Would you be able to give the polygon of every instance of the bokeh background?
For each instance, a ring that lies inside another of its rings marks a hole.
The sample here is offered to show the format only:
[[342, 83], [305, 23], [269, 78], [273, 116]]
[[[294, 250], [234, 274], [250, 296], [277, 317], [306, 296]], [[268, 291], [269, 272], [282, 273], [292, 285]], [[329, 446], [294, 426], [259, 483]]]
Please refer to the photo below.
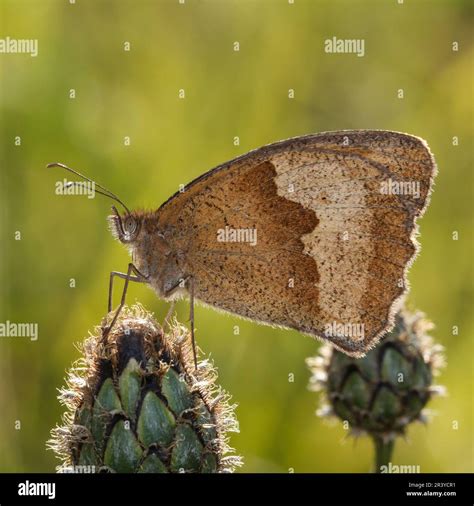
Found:
[[[412, 133], [427, 138], [440, 168], [431, 205], [420, 224], [422, 251], [410, 273], [409, 306], [425, 311], [436, 324], [434, 336], [445, 347], [448, 364], [438, 382], [446, 386], [450, 395], [432, 401], [433, 419], [429, 426], [411, 426], [407, 440], [397, 442], [393, 463], [420, 465], [422, 472], [473, 472], [473, 321], [472, 232], [473, 4], [468, 0], [365, 0], [361, 1], [261, 0], [146, 1], [128, 0], [0, 0], [0, 37], [39, 39], [39, 56], [0, 54], [0, 202], [1, 208], [0, 321], [38, 322], [39, 340], [0, 338], [0, 471], [53, 471], [57, 461], [44, 447], [51, 428], [60, 421], [62, 410], [56, 398], [66, 369], [79, 355], [74, 346], [105, 314], [109, 271], [126, 269], [129, 254], [109, 235], [105, 221], [111, 201], [54, 195], [55, 183], [68, 175], [45, 169], [47, 162], [61, 161], [86, 173], [118, 194], [131, 207], [157, 207], [180, 186], [222, 162], [267, 143], [311, 132], [353, 128], [388, 129]], [[372, 466], [371, 442], [363, 438], [354, 443], [340, 424], [329, 426], [314, 415], [319, 397], [306, 389], [309, 375], [304, 359], [316, 352], [320, 344], [295, 332], [270, 329], [198, 306], [196, 315], [198, 343], [219, 367], [221, 384], [234, 396], [241, 430], [230, 442], [246, 460], [242, 472], [367, 472]], [[332, 37], [365, 39], [365, 56], [324, 53], [324, 40]], [[139, 300], [162, 319], [168, 307], [148, 287], [131, 284], [128, 301]], [[179, 318], [187, 318], [188, 302], [178, 304]], [[240, 336], [232, 333], [235, 324], [240, 325]]]

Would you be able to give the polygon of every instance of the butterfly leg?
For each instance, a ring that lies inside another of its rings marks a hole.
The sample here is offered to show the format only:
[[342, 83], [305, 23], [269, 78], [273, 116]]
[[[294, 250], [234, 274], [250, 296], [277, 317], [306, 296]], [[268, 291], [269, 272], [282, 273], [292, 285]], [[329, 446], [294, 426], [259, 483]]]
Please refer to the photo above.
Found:
[[[142, 283], [146, 282], [146, 277], [141, 274], [136, 268], [133, 264], [129, 264], [129, 266], [127, 274], [121, 273], [122, 272], [112, 271], [110, 274], [109, 286], [108, 301], [108, 312], [112, 311], [113, 287], [114, 276], [115, 277], [131, 281]], [[133, 277], [130, 273], [132, 271], [138, 275], [134, 276]]]
[[[110, 275], [109, 287], [108, 308], [109, 313], [112, 309], [112, 305], [113, 283], [114, 277], [118, 277], [125, 280], [124, 287], [122, 293], [121, 300], [118, 308], [114, 315], [111, 324], [104, 330], [103, 337], [104, 340], [107, 337], [114, 325], [117, 320], [120, 313], [122, 309], [125, 304], [126, 294], [128, 289], [128, 285], [130, 281], [143, 283], [147, 282], [146, 277], [142, 275], [134, 265], [130, 263], [126, 274], [114, 271]], [[134, 277], [132, 274], [133, 271], [136, 275]]]
[[[188, 289], [190, 296], [190, 319], [191, 333], [191, 340], [192, 344], [194, 361], [195, 368], [197, 371], [197, 356], [195, 339], [194, 324], [194, 279], [191, 275], [180, 279], [166, 294], [166, 296], [170, 296], [177, 288], [187, 284]], [[166, 322], [174, 307], [175, 306], [171, 306], [165, 319], [165, 323]]]
[[193, 349], [193, 353], [195, 368], [197, 371], [197, 358], [195, 338], [194, 327], [194, 278], [191, 276], [189, 279], [190, 306], [190, 315], [191, 337], [192, 345]]

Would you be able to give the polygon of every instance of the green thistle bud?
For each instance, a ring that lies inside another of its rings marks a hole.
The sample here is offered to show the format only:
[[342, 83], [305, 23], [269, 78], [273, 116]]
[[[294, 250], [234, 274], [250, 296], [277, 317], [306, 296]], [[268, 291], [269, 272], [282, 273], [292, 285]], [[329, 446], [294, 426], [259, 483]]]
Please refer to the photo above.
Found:
[[353, 435], [369, 434], [375, 441], [378, 459], [376, 469], [389, 460], [396, 436], [404, 434], [408, 425], [415, 420], [426, 422], [427, 418], [424, 409], [432, 396], [443, 392], [443, 387], [433, 386], [433, 379], [444, 362], [441, 346], [433, 344], [432, 339], [426, 334], [433, 326], [421, 313], [411, 314], [403, 310], [397, 315], [394, 329], [384, 337], [378, 346], [367, 353], [365, 357], [359, 359], [350, 357], [326, 345], [322, 347], [318, 356], [306, 360], [312, 374], [309, 389], [316, 391], [322, 391], [323, 403], [317, 414], [321, 416], [334, 416], [348, 423]]
[[166, 333], [142, 306], [136, 305], [131, 308], [125, 307], [110, 334], [103, 340], [100, 327], [80, 347], [83, 357], [69, 370], [67, 386], [60, 391], [60, 400], [67, 408], [62, 425], [52, 430], [52, 439], [47, 443], [62, 462], [57, 471], [73, 471], [139, 473], [194, 472], [200, 473], [231, 472], [242, 463], [239, 456], [227, 455], [233, 451], [228, 445], [228, 432], [239, 430], [234, 414], [235, 406], [229, 405], [229, 396], [216, 385], [217, 374], [209, 360], [200, 361], [196, 371], [187, 328], [174, 321]]

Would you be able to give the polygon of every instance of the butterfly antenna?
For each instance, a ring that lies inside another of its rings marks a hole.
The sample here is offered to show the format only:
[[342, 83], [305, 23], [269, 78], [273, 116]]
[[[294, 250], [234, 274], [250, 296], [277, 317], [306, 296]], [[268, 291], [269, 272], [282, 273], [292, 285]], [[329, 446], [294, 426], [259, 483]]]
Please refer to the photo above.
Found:
[[[97, 187], [101, 189], [102, 191], [96, 189], [95, 191], [100, 194], [104, 196], [108, 197], [116, 201], [126, 210], [127, 214], [130, 214], [130, 210], [128, 208], [118, 197], [118, 196], [113, 193], [109, 190], [77, 171], [61, 163], [51, 163], [47, 165], [47, 168], [58, 167], [66, 170], [80, 177], [86, 181], [93, 183]], [[65, 186], [71, 186], [71, 184], [77, 184], [81, 182], [70, 182]]]

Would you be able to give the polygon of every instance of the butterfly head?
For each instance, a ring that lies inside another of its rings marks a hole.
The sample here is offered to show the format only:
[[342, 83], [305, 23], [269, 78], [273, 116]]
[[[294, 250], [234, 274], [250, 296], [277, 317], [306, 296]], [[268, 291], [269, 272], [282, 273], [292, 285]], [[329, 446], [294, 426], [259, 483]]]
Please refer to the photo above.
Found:
[[131, 212], [127, 212], [121, 216], [120, 214], [115, 206], [112, 206], [113, 214], [108, 217], [110, 231], [114, 237], [124, 244], [132, 244], [137, 241], [140, 231], [142, 223], [142, 217], [137, 213]]
[[175, 292], [181, 281], [185, 276], [179, 264], [179, 256], [172, 248], [157, 224], [156, 214], [154, 212], [137, 210], [120, 214], [113, 205], [113, 214], [108, 217], [109, 224], [112, 235], [122, 243], [129, 251], [134, 265], [138, 270], [151, 284], [161, 297], [167, 298]]

